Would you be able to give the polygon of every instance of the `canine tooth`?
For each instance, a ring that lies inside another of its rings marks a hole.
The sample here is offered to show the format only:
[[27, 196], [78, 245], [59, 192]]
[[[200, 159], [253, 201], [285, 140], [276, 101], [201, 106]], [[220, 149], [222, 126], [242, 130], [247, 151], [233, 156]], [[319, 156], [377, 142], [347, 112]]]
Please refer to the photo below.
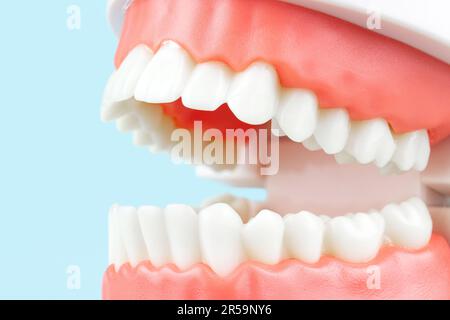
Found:
[[163, 111], [161, 106], [157, 105], [149, 104], [137, 101], [135, 101], [132, 107], [139, 120], [141, 128], [148, 132], [155, 132], [160, 126], [163, 120]]
[[316, 127], [318, 114], [317, 105], [317, 98], [313, 93], [307, 90], [298, 89], [286, 90], [282, 97], [277, 116], [278, 123], [289, 138], [296, 142], [302, 142], [308, 138], [313, 134]]
[[386, 234], [392, 242], [393, 244], [410, 249], [419, 249], [426, 245], [431, 237], [432, 229], [432, 221], [426, 205], [418, 198], [413, 198], [398, 205], [394, 204], [390, 204], [383, 208], [381, 212], [385, 220], [386, 226]]
[[285, 225], [285, 229], [284, 240], [289, 256], [303, 261], [309, 263], [314, 263], [320, 260], [322, 252], [325, 226], [324, 228], [324, 221], [319, 217], [311, 213], [304, 211], [299, 213], [286, 215], [284, 219]]
[[348, 216], [342, 216], [331, 219], [328, 223], [327, 231], [329, 235], [331, 250], [333, 255], [345, 261], [359, 263], [368, 262], [376, 256], [383, 241], [383, 236], [384, 226], [379, 224], [379, 219], [377, 220], [371, 215], [360, 213]]
[[316, 151], [321, 150], [321, 147], [317, 142], [314, 136], [312, 136], [304, 141], [303, 140], [303, 145], [307, 150], [312, 151]]
[[230, 273], [245, 260], [245, 253], [242, 244], [241, 236], [242, 226], [242, 220], [236, 211], [228, 205], [223, 203], [217, 203], [201, 210], [199, 214], [199, 226], [200, 242], [203, 260], [206, 263], [219, 275], [224, 276]]
[[122, 101], [120, 102], [113, 102], [105, 103], [101, 109], [101, 120], [105, 122], [107, 122], [115, 120], [127, 114], [132, 110], [128, 101]]
[[147, 146], [152, 144], [152, 142], [151, 135], [147, 133], [142, 130], [136, 130], [133, 134], [133, 141], [134, 145], [139, 146]]
[[173, 42], [168, 41], [164, 43], [154, 56], [146, 68], [138, 83], [135, 94], [137, 100], [153, 103], [165, 103], [172, 102], [180, 98], [184, 88], [191, 74], [194, 64], [190, 56], [180, 46]]
[[159, 267], [171, 262], [169, 241], [167, 233], [164, 213], [163, 209], [151, 206], [143, 206], [138, 209], [137, 213], [140, 224], [141, 230], [147, 250], [149, 259], [155, 267]]
[[366, 121], [354, 122], [352, 123], [349, 138], [345, 148], [346, 152], [355, 158], [360, 164], [367, 164], [375, 161], [378, 157], [380, 166], [386, 165], [392, 157], [395, 149], [395, 145], [391, 135], [389, 127], [386, 121], [382, 119], [375, 119]]
[[128, 55], [122, 63], [116, 73], [111, 98], [114, 101], [123, 101], [132, 98], [138, 82], [143, 72], [153, 57], [153, 53], [146, 45], [137, 45]]
[[258, 62], [251, 65], [244, 71], [236, 75], [231, 85], [228, 95], [228, 104], [231, 110], [238, 119], [244, 122], [255, 125], [262, 124], [272, 119], [275, 114], [278, 100], [278, 77], [276, 72], [273, 67], [267, 64]]
[[421, 171], [425, 170], [428, 164], [429, 159], [430, 155], [430, 145], [429, 138], [427, 130], [421, 130], [419, 131], [418, 132], [418, 137], [419, 143], [418, 150], [414, 167], [416, 170]]
[[329, 109], [320, 111], [317, 126], [314, 135], [317, 142], [326, 154], [336, 154], [342, 151], [346, 145], [350, 130], [350, 123], [347, 111], [343, 109]]
[[122, 240], [119, 220], [118, 215], [118, 211], [119, 205], [115, 205], [111, 207], [109, 214], [109, 263], [114, 265], [116, 270], [118, 270], [120, 266], [128, 261], [126, 249]]
[[271, 121], [271, 131], [274, 136], [282, 137], [287, 135], [286, 134], [281, 128], [276, 118], [273, 118]]
[[133, 114], [127, 114], [118, 119], [116, 123], [118, 130], [122, 132], [127, 132], [135, 130], [140, 128], [139, 121]]
[[198, 235], [198, 218], [196, 212], [191, 207], [184, 205], [170, 205], [165, 208], [165, 219], [172, 260], [181, 270], [185, 270], [197, 263], [201, 261], [200, 246]]
[[118, 207], [118, 221], [120, 226], [121, 232], [121, 237], [127, 252], [127, 254], [129, 261], [132, 266], [136, 266], [139, 262], [144, 261], [148, 259], [147, 251], [145, 245], [142, 235], [139, 222], [136, 211], [135, 207]]
[[232, 80], [232, 74], [225, 64], [217, 62], [209, 62], [200, 64], [195, 67], [183, 93], [182, 97], [183, 103], [186, 107], [199, 110], [213, 111], [226, 102], [228, 90]]
[[261, 262], [268, 264], [276, 264], [281, 260], [283, 252], [283, 241], [284, 225], [283, 218], [278, 214], [269, 210], [262, 210], [243, 227], [243, 239], [245, 248], [249, 258]]
[[392, 160], [397, 166], [401, 171], [407, 171], [413, 168], [416, 161], [416, 158], [419, 150], [420, 136], [418, 132], [419, 131], [415, 131], [395, 136], [395, 139], [397, 146], [395, 153]]

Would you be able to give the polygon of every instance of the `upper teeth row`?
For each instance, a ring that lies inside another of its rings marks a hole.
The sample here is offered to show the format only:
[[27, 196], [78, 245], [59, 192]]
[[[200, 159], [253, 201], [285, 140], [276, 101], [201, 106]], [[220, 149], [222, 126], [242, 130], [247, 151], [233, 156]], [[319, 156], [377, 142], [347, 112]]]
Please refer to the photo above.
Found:
[[147, 103], [167, 103], [175, 101], [181, 97], [184, 105], [189, 108], [212, 111], [226, 103], [238, 119], [249, 124], [262, 124], [272, 120], [273, 134], [286, 135], [294, 141], [301, 142], [310, 150], [323, 149], [326, 153], [334, 155], [339, 163], [355, 161], [364, 164], [373, 163], [382, 168], [392, 168], [406, 171], [411, 169], [424, 170], [427, 165], [430, 151], [427, 130], [421, 130], [397, 135], [392, 133], [388, 123], [383, 119], [375, 119], [364, 121], [352, 121], [344, 108], [320, 109], [314, 92], [303, 89], [287, 89], [280, 86], [277, 73], [271, 65], [261, 62], [255, 62], [242, 72], [234, 73], [225, 64], [218, 62], [209, 62], [196, 64], [187, 52], [174, 42], [168, 41], [155, 54], [147, 47], [141, 44], [132, 50], [116, 72], [111, 77], [105, 90], [104, 104], [110, 104], [134, 98]]
[[[182, 270], [186, 270], [195, 264], [203, 262], [210, 266], [216, 273], [223, 276], [229, 274], [244, 261], [253, 260], [268, 264], [276, 264], [285, 258], [294, 258], [309, 263], [316, 263], [323, 254], [331, 255], [348, 262], [363, 263], [375, 258], [383, 243], [389, 243], [411, 249], [419, 249], [427, 244], [431, 236], [432, 224], [428, 209], [420, 199], [413, 198], [400, 204], [390, 204], [379, 212], [359, 213], [332, 218], [325, 216], [320, 216], [304, 211], [282, 217], [278, 214], [269, 210], [263, 210], [244, 224], [240, 215], [235, 211], [236, 203], [232, 206], [222, 202], [206, 206], [198, 213], [191, 207], [184, 205], [169, 205], [164, 209], [148, 206], [138, 208], [115, 206], [110, 210], [110, 263], [118, 267], [127, 262], [134, 266], [143, 261], [149, 260], [156, 268], [172, 262]], [[237, 205], [242, 208], [242, 203]]]

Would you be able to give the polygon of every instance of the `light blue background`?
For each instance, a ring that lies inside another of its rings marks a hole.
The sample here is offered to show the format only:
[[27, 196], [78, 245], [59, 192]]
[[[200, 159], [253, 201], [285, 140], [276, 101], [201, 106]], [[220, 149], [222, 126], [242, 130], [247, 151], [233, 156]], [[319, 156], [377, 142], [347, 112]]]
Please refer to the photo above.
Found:
[[[116, 40], [108, 26], [105, 17], [106, 0], [54, 0], [50, 1], [22, 0], [18, 1], [2, 1], [0, 13], [1, 40], [0, 55], [0, 86], [2, 95], [0, 124], [0, 299], [97, 299], [101, 297], [102, 274], [107, 265], [107, 211], [113, 203], [137, 205], [146, 204], [165, 205], [171, 202], [196, 204], [206, 197], [229, 191], [229, 187], [196, 178], [192, 167], [172, 165], [166, 155], [151, 155], [147, 150], [134, 147], [131, 142], [131, 136], [118, 133], [113, 125], [99, 121], [99, 109], [102, 92], [107, 78], [111, 72]], [[66, 25], [68, 6], [73, 4], [81, 7], [81, 31], [69, 31]], [[66, 269], [70, 264], [81, 267], [81, 289], [69, 290], [66, 285], [67, 278]], [[262, 197], [262, 191], [248, 190], [243, 193], [251, 197]]]

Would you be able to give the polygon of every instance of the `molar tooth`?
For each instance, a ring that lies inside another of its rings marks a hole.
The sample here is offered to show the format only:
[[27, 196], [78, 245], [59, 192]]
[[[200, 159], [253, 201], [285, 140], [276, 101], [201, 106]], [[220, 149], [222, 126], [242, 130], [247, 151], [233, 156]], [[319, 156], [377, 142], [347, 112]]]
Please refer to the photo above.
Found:
[[143, 206], [138, 209], [137, 213], [140, 224], [141, 230], [147, 250], [150, 261], [156, 267], [160, 267], [171, 262], [170, 253], [170, 249], [163, 209], [151, 206]]
[[127, 132], [135, 130], [140, 128], [139, 121], [133, 114], [126, 114], [117, 120], [116, 124], [119, 131], [123, 132]]
[[421, 139], [418, 131], [415, 131], [395, 136], [397, 147], [392, 160], [397, 166], [400, 170], [405, 171], [411, 170], [413, 168], [416, 161], [419, 149], [419, 144]]
[[228, 95], [228, 104], [231, 110], [238, 119], [244, 122], [255, 125], [262, 124], [272, 119], [275, 114], [278, 101], [278, 93], [279, 87], [277, 74], [273, 67], [264, 63], [259, 62], [251, 65], [244, 71], [236, 75], [231, 85]]
[[201, 210], [199, 214], [199, 226], [200, 242], [203, 260], [206, 263], [218, 274], [222, 276], [226, 276], [230, 273], [245, 260], [245, 253], [242, 244], [241, 236], [242, 226], [242, 221], [237, 212], [232, 209], [229, 205], [222, 203], [217, 203]]
[[152, 144], [152, 140], [151, 135], [146, 132], [145, 132], [142, 130], [136, 130], [133, 134], [133, 144], [137, 146], [147, 146]]
[[180, 46], [173, 42], [168, 41], [163, 44], [146, 68], [138, 83], [135, 94], [137, 100], [153, 103], [167, 103], [175, 101], [180, 98], [186, 84], [191, 74], [194, 64], [190, 56]]
[[208, 111], [213, 111], [226, 102], [228, 90], [231, 84], [232, 78], [232, 74], [225, 64], [217, 62], [207, 62], [196, 66], [183, 92], [182, 100], [184, 105], [189, 108]]
[[343, 109], [327, 109], [325, 110], [320, 110], [317, 126], [314, 135], [317, 142], [326, 154], [336, 154], [342, 151], [346, 145], [350, 130], [350, 123], [347, 111]]
[[176, 266], [183, 270], [185, 270], [197, 263], [201, 261], [200, 246], [198, 235], [198, 218], [196, 212], [191, 207], [184, 205], [178, 205], [174, 204], [166, 207], [165, 210], [165, 219], [167, 231], [172, 259]]
[[135, 207], [118, 207], [118, 222], [120, 226], [121, 232], [121, 237], [123, 242], [126, 249], [130, 264], [134, 267], [140, 262], [148, 259], [147, 251], [145, 245], [142, 235]]
[[426, 206], [420, 198], [413, 198], [398, 205], [394, 204], [390, 204], [383, 208], [381, 212], [385, 220], [386, 226], [386, 234], [392, 242], [393, 244], [410, 249], [419, 249], [425, 246], [428, 242], [431, 236], [432, 230], [432, 221], [430, 215]]
[[122, 63], [116, 73], [113, 89], [110, 98], [114, 101], [123, 101], [132, 98], [138, 82], [143, 72], [153, 57], [153, 53], [146, 45], [137, 45], [128, 55]]
[[290, 139], [296, 142], [302, 142], [312, 136], [316, 127], [318, 114], [317, 105], [317, 98], [313, 93], [307, 90], [297, 89], [292, 89], [284, 92], [282, 97], [277, 115], [277, 119], [280, 126]]
[[118, 215], [119, 205], [113, 205], [110, 210], [109, 213], [109, 263], [114, 265], [116, 270], [118, 270], [122, 264], [126, 263], [128, 260], [127, 252], [124, 244], [122, 240], [121, 231], [121, 227]]
[[301, 212], [296, 214], [289, 214], [284, 217], [285, 225], [285, 229], [284, 240], [289, 256], [303, 261], [309, 263], [315, 263], [321, 258], [323, 244], [325, 227], [324, 222], [321, 218], [311, 213], [304, 211]]
[[379, 223], [380, 219], [376, 219], [371, 215], [360, 213], [347, 216], [342, 216], [331, 219], [328, 223], [327, 232], [330, 240], [331, 252], [337, 257], [345, 261], [359, 263], [368, 262], [376, 256], [383, 242], [383, 237], [384, 225]]
[[316, 151], [321, 150], [321, 147], [317, 142], [314, 136], [311, 136], [311, 137], [307, 139], [302, 143], [305, 148], [310, 151]]
[[249, 258], [261, 262], [268, 264], [276, 264], [281, 260], [283, 252], [283, 241], [284, 225], [283, 218], [278, 214], [269, 210], [263, 210], [249, 221], [243, 228], [243, 239], [245, 248]]
[[353, 122], [351, 126], [351, 130], [347, 144], [345, 148], [346, 152], [354, 157], [360, 164], [367, 164], [379, 159], [378, 163], [382, 166], [386, 165], [392, 157], [395, 147], [394, 142], [390, 133], [390, 129], [385, 120], [381, 119], [370, 120], [357, 122]]

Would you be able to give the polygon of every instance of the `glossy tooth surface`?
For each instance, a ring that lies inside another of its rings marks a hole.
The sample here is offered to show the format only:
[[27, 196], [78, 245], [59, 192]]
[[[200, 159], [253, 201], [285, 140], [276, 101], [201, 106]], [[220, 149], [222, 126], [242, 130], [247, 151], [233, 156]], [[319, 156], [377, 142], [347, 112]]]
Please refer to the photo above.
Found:
[[310, 151], [317, 151], [322, 149], [321, 147], [317, 142], [314, 136], [311, 137], [307, 139], [302, 143], [305, 148]]
[[179, 46], [175, 43], [171, 42], [167, 42], [162, 45], [146, 68], [139, 81], [135, 93], [136, 100], [152, 103], [167, 103], [175, 101], [181, 97], [182, 93], [194, 67], [194, 63], [188, 54]]
[[131, 107], [129, 102], [127, 101], [124, 101], [120, 102], [112, 102], [106, 103], [102, 106], [101, 111], [101, 120], [107, 122], [119, 119], [121, 117], [127, 114], [131, 111]]
[[393, 244], [410, 249], [419, 249], [425, 246], [429, 242], [432, 231], [432, 221], [430, 215], [426, 206], [420, 198], [413, 198], [398, 205], [394, 204], [390, 204], [383, 208], [381, 212], [384, 218], [386, 225], [386, 234]]
[[224, 276], [230, 273], [245, 260], [245, 253], [242, 245], [241, 234], [243, 222], [237, 212], [227, 204], [221, 203], [217, 203], [201, 210], [199, 214], [199, 226], [200, 242], [203, 261], [209, 265], [217, 274]]
[[183, 92], [182, 100], [184, 105], [189, 108], [208, 111], [213, 111], [226, 102], [228, 92], [232, 79], [232, 73], [225, 64], [217, 62], [207, 62], [196, 66]]
[[286, 136], [286, 134], [281, 128], [276, 118], [273, 118], [271, 121], [271, 131], [273, 135], [280, 137]]
[[428, 133], [426, 130], [422, 130], [418, 131], [418, 150], [414, 167], [416, 170], [421, 171], [425, 170], [428, 164], [429, 159], [431, 150], [430, 149], [430, 145]]
[[244, 244], [248, 257], [253, 260], [268, 264], [276, 264], [281, 260], [283, 252], [283, 245], [284, 223], [283, 218], [278, 214], [269, 210], [263, 210], [259, 213], [245, 225], [242, 233]]
[[137, 215], [137, 210], [133, 207], [118, 207], [118, 222], [120, 226], [121, 232], [121, 238], [124, 244], [127, 254], [128, 260], [133, 268], [135, 266], [140, 262], [144, 261], [148, 259], [147, 251], [145, 245], [144, 239], [143, 239], [139, 222]]
[[262, 124], [272, 119], [275, 114], [278, 101], [278, 77], [276, 72], [272, 66], [262, 63], [254, 63], [244, 71], [236, 75], [231, 85], [228, 95], [228, 104], [231, 110], [238, 119], [246, 123], [257, 125]]
[[129, 99], [133, 97], [138, 82], [143, 72], [152, 59], [153, 55], [152, 51], [146, 45], [139, 45], [131, 51], [122, 63], [115, 75], [114, 83], [110, 97], [114, 101], [121, 101]]
[[328, 109], [324, 110], [320, 110], [317, 127], [314, 133], [314, 137], [326, 154], [336, 154], [342, 151], [346, 145], [350, 130], [350, 123], [347, 111], [343, 109]]
[[361, 263], [368, 262], [376, 256], [383, 242], [383, 237], [384, 225], [379, 223], [380, 219], [375, 219], [372, 215], [361, 213], [350, 215], [342, 216], [331, 219], [328, 223], [327, 230], [330, 242], [331, 250], [334, 256], [348, 262]]
[[159, 267], [171, 262], [169, 242], [166, 227], [164, 212], [164, 210], [160, 208], [151, 206], [143, 206], [138, 209], [137, 213], [143, 237], [147, 250], [148, 256], [151, 262], [155, 267]]
[[139, 120], [138, 119], [134, 114], [130, 113], [123, 116], [116, 121], [116, 125], [118, 130], [121, 132], [127, 132], [135, 130], [140, 128]]
[[299, 213], [286, 215], [284, 219], [285, 225], [284, 242], [290, 257], [295, 258], [308, 263], [315, 263], [320, 259], [322, 252], [324, 233], [324, 222], [320, 217], [308, 212], [304, 211]]
[[122, 264], [126, 263], [128, 260], [126, 249], [121, 237], [121, 227], [118, 215], [120, 213], [118, 212], [119, 206], [115, 205], [111, 207], [109, 214], [109, 263], [114, 265], [116, 270], [118, 270]]
[[182, 270], [186, 270], [193, 265], [201, 261], [199, 238], [198, 237], [198, 218], [196, 212], [191, 207], [184, 205], [177, 205], [170, 205], [165, 208], [165, 219], [172, 259], [176, 266]]
[[400, 170], [405, 171], [411, 170], [414, 166], [419, 149], [420, 139], [421, 141], [418, 131], [415, 131], [395, 136], [395, 139], [397, 147], [392, 160]]
[[295, 89], [284, 91], [281, 99], [277, 116], [278, 123], [282, 129], [290, 139], [296, 142], [302, 142], [308, 138], [313, 134], [316, 127], [318, 114], [317, 99], [313, 93], [307, 90]]
[[357, 122], [353, 122], [351, 126], [351, 130], [345, 150], [350, 155], [354, 157], [360, 164], [367, 164], [373, 162], [378, 158], [381, 166], [386, 165], [392, 157], [395, 149], [395, 145], [388, 125], [384, 119], [375, 119], [371, 120]]

